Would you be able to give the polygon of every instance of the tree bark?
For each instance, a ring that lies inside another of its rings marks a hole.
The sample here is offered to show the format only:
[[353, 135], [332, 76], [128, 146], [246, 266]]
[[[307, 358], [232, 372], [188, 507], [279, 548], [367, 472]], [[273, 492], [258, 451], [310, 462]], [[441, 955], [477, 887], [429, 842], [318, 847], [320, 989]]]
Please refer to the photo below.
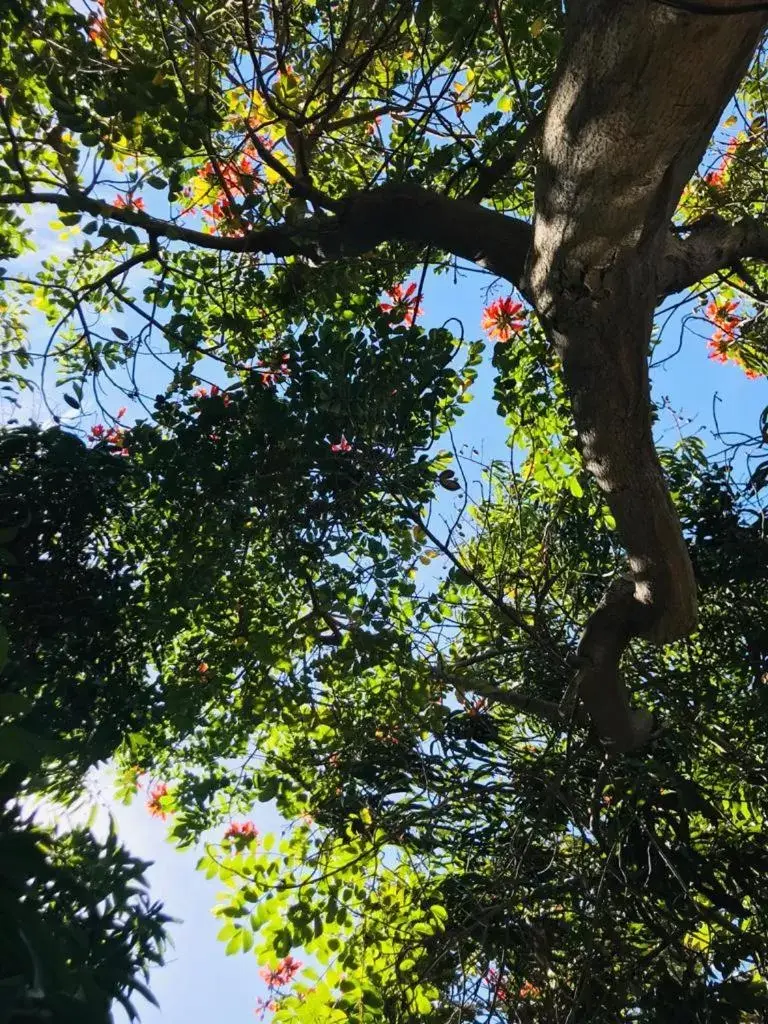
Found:
[[643, 743], [651, 731], [650, 715], [632, 712], [618, 669], [628, 640], [639, 635], [661, 645], [687, 635], [696, 624], [696, 586], [687, 550], [654, 447], [651, 428], [648, 347], [671, 217], [684, 186], [699, 163], [721, 113], [747, 69], [767, 19], [764, 13], [715, 18], [681, 13], [648, 0], [582, 0], [571, 5], [565, 43], [544, 123], [531, 257], [527, 289], [562, 361], [584, 462], [605, 494], [629, 557], [634, 585], [612, 587], [584, 633], [580, 650], [585, 666], [579, 673], [580, 695], [604, 739], [615, 751], [628, 750]]

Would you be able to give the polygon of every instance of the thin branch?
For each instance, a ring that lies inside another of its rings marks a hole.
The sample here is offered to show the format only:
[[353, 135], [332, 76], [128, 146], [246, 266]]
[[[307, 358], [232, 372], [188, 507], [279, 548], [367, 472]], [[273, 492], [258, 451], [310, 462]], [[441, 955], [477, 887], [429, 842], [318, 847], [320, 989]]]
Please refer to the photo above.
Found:
[[[492, 685], [476, 678], [446, 674], [437, 672], [439, 679], [461, 690], [471, 690], [491, 702], [505, 705], [542, 719], [561, 730], [567, 727], [568, 721], [559, 704], [513, 690]], [[583, 707], [576, 707], [574, 718], [581, 726], [589, 725], [589, 718]]]

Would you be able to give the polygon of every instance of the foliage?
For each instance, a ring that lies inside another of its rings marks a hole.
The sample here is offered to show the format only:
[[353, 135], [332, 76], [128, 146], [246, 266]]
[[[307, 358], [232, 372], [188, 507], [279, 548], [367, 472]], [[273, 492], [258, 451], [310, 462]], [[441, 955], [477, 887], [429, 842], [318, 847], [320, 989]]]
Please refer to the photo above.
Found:
[[[104, 1024], [112, 1021], [111, 1006], [116, 998], [134, 1020], [138, 1015], [131, 1001], [134, 991], [155, 1002], [145, 983], [149, 965], [162, 963], [165, 916], [146, 894], [143, 873], [148, 865], [130, 856], [111, 831], [104, 843], [83, 827], [62, 834], [40, 825], [12, 804], [6, 804], [0, 823], [0, 866], [4, 883], [0, 892], [0, 947], [2, 951], [0, 1018], [9, 1024], [33, 1019], [52, 1019], [70, 1024], [83, 1021]], [[3, 777], [3, 801], [14, 794]]]
[[136, 710], [150, 697], [142, 651], [126, 629], [124, 613], [134, 582], [120, 556], [108, 546], [106, 523], [116, 497], [121, 465], [61, 430], [22, 429], [0, 432], [0, 534], [3, 656], [0, 683], [0, 914], [2, 939], [0, 1020], [13, 1022], [36, 1019], [110, 1022], [112, 1001], [119, 1000], [133, 1019], [137, 1015], [130, 998], [134, 991], [152, 999], [145, 985], [149, 965], [162, 963], [165, 918], [159, 904], [150, 902], [143, 875], [147, 865], [127, 854], [112, 831], [101, 841], [86, 826], [65, 831], [45, 825], [28, 809], [41, 793], [68, 803], [78, 800], [85, 771], [110, 755], [130, 727], [137, 728], [146, 718]]
[[[6, 3], [0, 13], [0, 243], [3, 258], [0, 375], [18, 401], [23, 384], [55, 408], [54, 425], [0, 432], [0, 746], [3, 817], [0, 841], [3, 1021], [47, 1011], [57, 1019], [108, 1020], [110, 1001], [146, 993], [140, 976], [161, 957], [165, 918], [141, 888], [142, 863], [85, 830], [56, 834], [28, 817], [23, 802], [39, 795], [74, 802], [89, 769], [114, 756], [124, 800], [147, 784], [149, 812], [169, 821], [171, 841], [185, 847], [211, 831], [199, 868], [224, 886], [216, 908], [226, 953], [255, 953], [270, 993], [257, 1010], [282, 1022], [686, 1022], [746, 1024], [766, 1016], [766, 716], [768, 557], [759, 495], [767, 480], [766, 431], [716, 458], [694, 437], [661, 454], [700, 584], [700, 628], [687, 640], [659, 650], [634, 645], [625, 664], [627, 685], [657, 718], [652, 746], [626, 758], [606, 754], [571, 692], [577, 639], [620, 559], [613, 518], [580, 463], [562, 373], [541, 323], [517, 293], [490, 298], [482, 318], [510, 459], [482, 467], [453, 451], [453, 431], [475, 388], [486, 346], [453, 317], [426, 331], [422, 303], [430, 272], [459, 274], [458, 258], [410, 230], [429, 204], [423, 191], [531, 220], [541, 114], [564, 34], [560, 3], [474, 4], [446, 0], [229, 4], [111, 0], [88, 9], [59, 0]], [[764, 63], [757, 58], [674, 217], [682, 239], [701, 218], [764, 217]], [[764, 376], [766, 266], [749, 257], [700, 283], [686, 321], [706, 331], [712, 357]], [[51, 208], [57, 248], [30, 271], [39, 210]], [[274, 803], [287, 822], [283, 836], [258, 835], [257, 804]], [[404, 219], [396, 198], [417, 197]]]

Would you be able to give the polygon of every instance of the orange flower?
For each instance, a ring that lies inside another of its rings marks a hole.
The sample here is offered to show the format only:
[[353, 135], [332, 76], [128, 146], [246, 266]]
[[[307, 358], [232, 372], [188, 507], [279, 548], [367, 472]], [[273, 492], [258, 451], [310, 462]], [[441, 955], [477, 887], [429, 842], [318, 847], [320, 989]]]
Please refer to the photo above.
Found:
[[709, 358], [724, 363], [731, 359], [738, 361], [730, 350], [733, 343], [736, 339], [736, 332], [743, 318], [733, 314], [739, 304], [738, 300], [734, 300], [719, 304], [713, 300], [706, 305], [705, 313], [707, 320], [714, 325], [716, 329], [708, 342]]
[[416, 318], [424, 312], [419, 300], [420, 296], [417, 293], [416, 283], [410, 283], [406, 289], [399, 283], [386, 292], [392, 301], [379, 303], [379, 307], [382, 312], [390, 313], [394, 322], [402, 321], [408, 327], [412, 326]]
[[145, 211], [145, 204], [143, 198], [139, 197], [134, 197], [130, 191], [125, 198], [119, 194], [115, 197], [112, 204], [115, 208], [122, 209], [131, 209]]
[[481, 325], [491, 338], [503, 343], [509, 341], [513, 334], [521, 332], [525, 327], [524, 308], [522, 303], [514, 301], [511, 296], [496, 300], [484, 309]]
[[541, 994], [541, 990], [528, 981], [525, 981], [519, 991], [519, 998], [524, 999], [531, 997], [535, 998], [537, 996]]
[[165, 820], [170, 812], [164, 809], [161, 802], [164, 797], [168, 795], [168, 786], [164, 783], [159, 783], [151, 788], [149, 794], [150, 798], [147, 802], [146, 806], [152, 816]]
[[713, 300], [708, 303], [705, 312], [707, 319], [714, 324], [723, 332], [731, 336], [740, 323], [742, 318], [738, 316], [733, 316], [732, 314], [739, 304], [738, 300], [728, 301], [722, 304], [719, 304]]
[[710, 171], [704, 175], [704, 182], [714, 188], [721, 188], [725, 181], [725, 176], [730, 164], [734, 158], [739, 144], [738, 137], [733, 137], [729, 141], [725, 154], [716, 169]]
[[106, 18], [103, 3], [97, 0], [98, 12], [90, 14], [88, 21], [88, 36], [92, 41], [98, 45], [103, 45], [106, 40], [107, 31]]
[[224, 835], [224, 839], [246, 839], [250, 840], [258, 837], [258, 831], [251, 820], [239, 823], [237, 822], [232, 822], [227, 829]]

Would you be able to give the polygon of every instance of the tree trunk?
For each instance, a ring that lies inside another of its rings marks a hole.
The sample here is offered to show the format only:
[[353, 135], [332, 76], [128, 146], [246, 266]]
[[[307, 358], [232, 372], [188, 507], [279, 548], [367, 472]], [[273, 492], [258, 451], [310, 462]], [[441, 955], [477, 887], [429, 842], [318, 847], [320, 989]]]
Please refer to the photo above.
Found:
[[683, 14], [649, 0], [582, 0], [571, 5], [564, 48], [545, 119], [527, 289], [562, 363], [584, 461], [607, 498], [629, 558], [633, 587], [613, 586], [590, 622], [581, 643], [580, 693], [602, 737], [616, 750], [627, 750], [644, 742], [651, 729], [650, 716], [631, 711], [619, 674], [619, 660], [631, 636], [640, 635], [660, 644], [686, 636], [696, 625], [696, 590], [691, 564], [652, 440], [647, 353], [669, 223], [683, 188], [698, 165], [725, 106], [746, 71], [766, 21], [765, 13], [717, 17]]

